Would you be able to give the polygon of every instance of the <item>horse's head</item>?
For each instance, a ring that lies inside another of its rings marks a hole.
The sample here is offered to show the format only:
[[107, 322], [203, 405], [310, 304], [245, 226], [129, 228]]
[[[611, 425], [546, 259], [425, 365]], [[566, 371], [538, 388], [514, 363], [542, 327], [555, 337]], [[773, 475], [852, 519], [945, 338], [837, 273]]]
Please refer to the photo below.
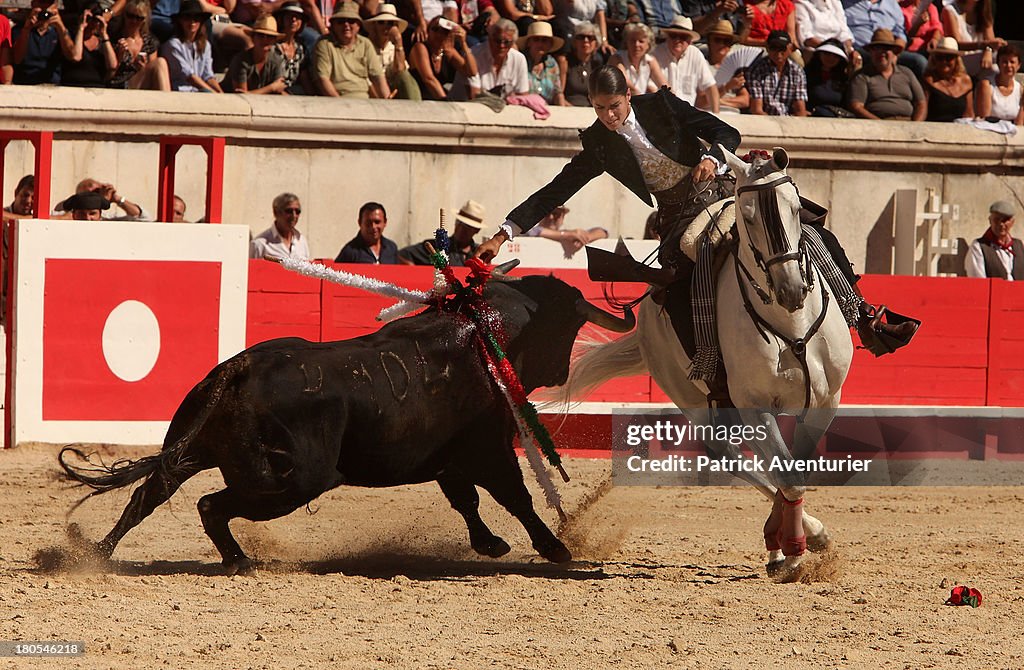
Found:
[[795, 184], [785, 171], [789, 163], [789, 156], [783, 148], [775, 148], [770, 157], [764, 152], [755, 155], [749, 164], [723, 148], [726, 160], [736, 177], [737, 230], [740, 242], [740, 259], [747, 255], [744, 249], [749, 249], [753, 262], [763, 274], [769, 292], [773, 292], [779, 305], [791, 312], [801, 308], [810, 287], [810, 265], [801, 245], [800, 198]]

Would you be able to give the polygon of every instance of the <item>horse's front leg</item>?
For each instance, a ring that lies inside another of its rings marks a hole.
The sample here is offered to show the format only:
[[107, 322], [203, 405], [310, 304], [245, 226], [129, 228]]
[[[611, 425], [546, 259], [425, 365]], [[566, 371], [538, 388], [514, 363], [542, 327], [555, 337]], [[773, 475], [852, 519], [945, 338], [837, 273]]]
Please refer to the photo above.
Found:
[[[799, 568], [807, 548], [807, 535], [804, 529], [805, 516], [803, 510], [805, 488], [803, 472], [775, 471], [771, 474], [779, 487], [774, 497], [772, 511], [764, 527], [764, 538], [769, 555], [766, 568], [771, 576], [778, 576], [783, 582], [799, 578]], [[793, 457], [780, 432], [774, 415], [769, 412], [757, 412], [754, 421], [764, 428], [765, 438], [752, 440], [753, 444], [770, 468], [772, 463], [793, 463]]]

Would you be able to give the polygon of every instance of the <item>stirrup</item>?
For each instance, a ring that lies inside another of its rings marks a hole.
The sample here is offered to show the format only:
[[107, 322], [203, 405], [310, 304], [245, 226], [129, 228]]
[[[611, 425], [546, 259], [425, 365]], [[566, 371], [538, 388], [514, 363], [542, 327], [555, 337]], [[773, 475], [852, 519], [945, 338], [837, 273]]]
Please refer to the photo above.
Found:
[[921, 321], [895, 312], [883, 305], [876, 307], [864, 302], [861, 306], [861, 313], [857, 327], [863, 346], [877, 357], [891, 353], [900, 348], [909, 344], [920, 326]]

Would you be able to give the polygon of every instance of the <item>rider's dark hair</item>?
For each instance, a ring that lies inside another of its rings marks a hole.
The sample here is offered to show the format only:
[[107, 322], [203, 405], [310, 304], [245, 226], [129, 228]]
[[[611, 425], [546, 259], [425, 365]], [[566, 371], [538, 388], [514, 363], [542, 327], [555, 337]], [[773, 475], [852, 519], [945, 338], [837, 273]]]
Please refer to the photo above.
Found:
[[589, 77], [588, 90], [591, 99], [598, 95], [619, 95], [626, 96], [629, 90], [629, 86], [624, 75], [621, 70], [616, 67], [605, 65], [594, 71]]

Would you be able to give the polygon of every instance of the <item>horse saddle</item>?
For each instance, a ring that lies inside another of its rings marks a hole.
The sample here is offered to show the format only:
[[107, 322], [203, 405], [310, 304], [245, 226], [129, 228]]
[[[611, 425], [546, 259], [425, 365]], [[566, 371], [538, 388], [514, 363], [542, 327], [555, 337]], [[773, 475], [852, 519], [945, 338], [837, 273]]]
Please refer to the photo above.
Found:
[[675, 274], [672, 270], [663, 268], [655, 268], [636, 261], [631, 255], [621, 237], [618, 240], [614, 253], [591, 246], [585, 246], [588, 260], [588, 276], [592, 281], [613, 282], [633, 282], [646, 283], [656, 287], [663, 287], [673, 282], [675, 278]]
[[736, 224], [735, 202], [733, 198], [728, 198], [711, 204], [701, 211], [687, 227], [680, 238], [680, 249], [690, 260], [697, 262], [702, 237], [706, 237], [711, 242], [711, 251], [715, 251], [731, 237], [730, 232]]

